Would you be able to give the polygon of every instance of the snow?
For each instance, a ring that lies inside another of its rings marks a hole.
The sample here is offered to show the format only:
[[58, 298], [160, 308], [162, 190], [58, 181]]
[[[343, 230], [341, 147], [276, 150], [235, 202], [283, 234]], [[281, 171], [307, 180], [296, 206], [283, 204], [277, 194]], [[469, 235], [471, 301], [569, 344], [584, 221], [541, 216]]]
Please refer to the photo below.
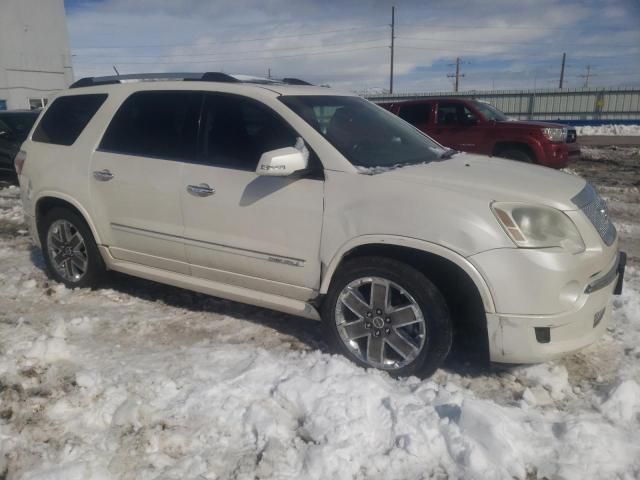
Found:
[[636, 136], [640, 135], [640, 125], [624, 125], [620, 124], [618, 125], [614, 124], [614, 125], [584, 126], [575, 126], [578, 136], [610, 136], [614, 135], [631, 136]]
[[425, 381], [413, 377], [396, 381], [383, 372], [361, 369], [340, 356], [325, 354], [317, 323], [116, 274], [100, 289], [71, 291], [46, 279], [41, 253], [32, 247], [21, 220], [18, 189], [0, 189], [0, 478], [36, 480], [326, 478], [345, 479], [389, 478], [408, 479], [528, 479], [639, 478], [640, 468], [640, 269], [630, 260], [624, 294], [614, 300], [614, 324], [600, 341], [575, 355], [542, 365], [486, 368], [453, 363]]

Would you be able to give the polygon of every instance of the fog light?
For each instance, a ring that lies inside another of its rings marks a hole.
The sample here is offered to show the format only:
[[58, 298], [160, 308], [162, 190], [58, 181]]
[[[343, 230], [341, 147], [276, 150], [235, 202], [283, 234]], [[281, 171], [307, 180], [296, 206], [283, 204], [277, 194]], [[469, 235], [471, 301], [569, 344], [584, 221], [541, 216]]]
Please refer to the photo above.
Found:
[[594, 315], [593, 324], [593, 328], [597, 327], [597, 326], [601, 321], [603, 319], [606, 308], [606, 307], [599, 311]]
[[535, 327], [535, 333], [538, 343], [549, 343], [550, 341], [550, 328], [548, 327]]

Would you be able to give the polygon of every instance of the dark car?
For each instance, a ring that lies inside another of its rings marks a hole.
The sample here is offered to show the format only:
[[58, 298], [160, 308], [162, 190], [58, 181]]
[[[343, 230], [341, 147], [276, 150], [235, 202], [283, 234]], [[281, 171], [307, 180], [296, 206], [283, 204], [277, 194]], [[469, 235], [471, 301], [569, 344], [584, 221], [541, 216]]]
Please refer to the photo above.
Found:
[[486, 155], [491, 155], [558, 168], [565, 168], [569, 162], [577, 160], [580, 155], [580, 148], [576, 141], [577, 136], [574, 128], [559, 124], [530, 121], [512, 121], [504, 114], [489, 104], [475, 100], [460, 98], [431, 98], [418, 100], [379, 104], [384, 108], [399, 116], [443, 145], [458, 150]]
[[37, 110], [32, 111], [24, 110], [16, 110], [12, 111], [0, 111], [0, 176], [14, 178], [16, 175], [14, 164], [14, 159], [19, 150], [21, 145], [27, 137], [40, 112]]

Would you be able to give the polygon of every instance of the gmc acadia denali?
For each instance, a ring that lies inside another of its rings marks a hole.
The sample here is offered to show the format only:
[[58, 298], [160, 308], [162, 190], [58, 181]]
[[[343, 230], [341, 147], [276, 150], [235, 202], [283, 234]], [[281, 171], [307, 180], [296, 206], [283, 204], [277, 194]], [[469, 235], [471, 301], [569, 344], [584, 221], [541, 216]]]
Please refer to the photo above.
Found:
[[213, 72], [204, 74], [123, 76], [81, 79], [47, 106], [16, 159], [26, 217], [52, 277], [70, 287], [93, 287], [107, 269], [321, 321], [331, 346], [358, 364], [385, 370], [394, 375], [429, 375], [445, 360], [455, 335], [485, 349], [491, 361], [512, 363], [537, 362], [584, 347], [597, 339], [610, 321], [610, 296], [621, 289], [625, 255], [618, 250], [617, 234], [599, 194], [581, 178], [541, 167], [449, 150], [387, 111], [359, 97], [289, 79], [280, 82], [248, 80]]

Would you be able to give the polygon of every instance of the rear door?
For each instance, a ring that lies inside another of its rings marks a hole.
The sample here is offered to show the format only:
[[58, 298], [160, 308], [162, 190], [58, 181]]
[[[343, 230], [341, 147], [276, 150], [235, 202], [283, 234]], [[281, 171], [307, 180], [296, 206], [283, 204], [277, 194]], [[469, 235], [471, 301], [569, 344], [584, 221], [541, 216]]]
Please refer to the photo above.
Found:
[[140, 91], [128, 97], [116, 113], [91, 161], [90, 191], [94, 218], [102, 240], [115, 258], [186, 274], [190, 274], [182, 238], [183, 230], [180, 190], [183, 165], [195, 159], [198, 124], [202, 93], [186, 91]]
[[317, 288], [320, 277], [319, 254], [322, 224], [324, 183], [320, 163], [315, 159], [316, 173], [304, 176], [276, 177], [258, 176], [255, 172], [261, 153], [293, 145], [301, 141], [294, 130], [278, 115], [264, 104], [242, 96], [212, 93], [205, 96], [201, 121], [200, 158], [198, 164], [184, 164], [180, 191], [184, 222], [186, 254], [194, 276], [298, 299], [308, 299]]
[[403, 103], [399, 105], [398, 112], [398, 116], [422, 131], [428, 134], [429, 132], [429, 127], [432, 115], [432, 103], [421, 102], [419, 103]]

